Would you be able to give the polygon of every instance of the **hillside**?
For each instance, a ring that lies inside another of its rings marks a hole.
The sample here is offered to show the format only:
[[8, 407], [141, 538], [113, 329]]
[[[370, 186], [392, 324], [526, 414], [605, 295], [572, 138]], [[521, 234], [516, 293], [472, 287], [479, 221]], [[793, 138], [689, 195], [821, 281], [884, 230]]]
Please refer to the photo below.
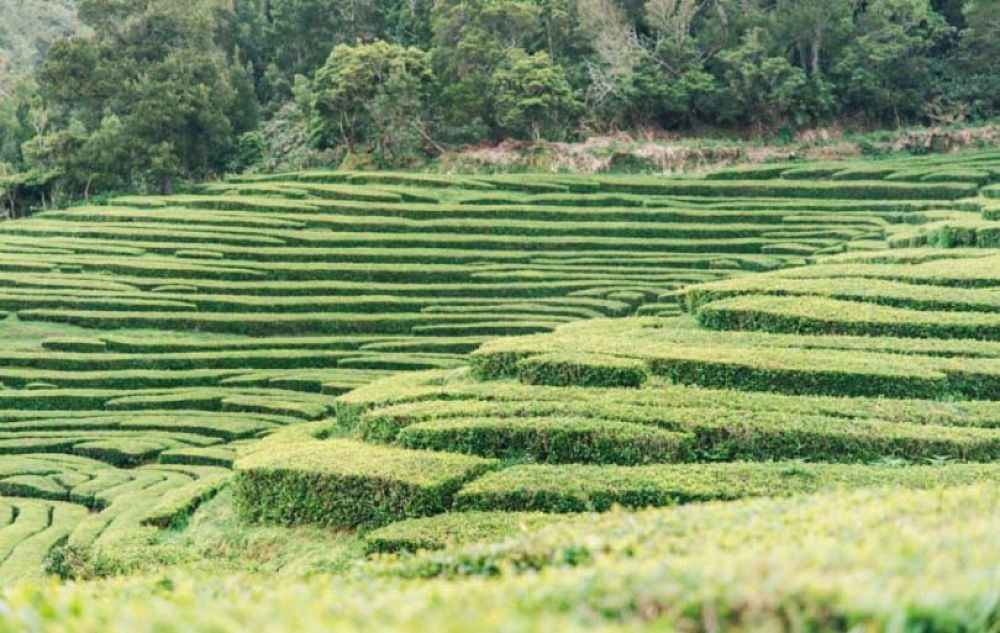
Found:
[[[993, 0], [145, 0], [3, 0], [0, 7], [0, 216], [18, 217], [122, 192], [172, 193], [234, 173], [270, 173], [337, 166], [345, 170], [410, 169], [447, 172], [456, 164], [497, 171], [555, 170], [687, 172], [793, 154], [822, 160], [900, 151], [946, 151], [995, 143], [1000, 104], [1000, 29]], [[9, 91], [11, 71], [25, 80]]]
[[[858, 162], [772, 164], [713, 172], [701, 178], [606, 175], [440, 176], [416, 173], [317, 171], [237, 177], [176, 196], [122, 196], [105, 205], [54, 210], [0, 225], [0, 384], [1, 583], [19, 584], [0, 620], [14, 628], [49, 618], [73, 630], [131, 630], [135, 619], [177, 627], [175, 608], [194, 630], [301, 630], [302, 617], [367, 631], [441, 624], [441, 630], [583, 628], [632, 630], [657, 619], [669, 627], [714, 629], [710, 619], [749, 629], [795, 617], [804, 630], [842, 622], [990, 631], [1000, 612], [989, 585], [997, 576], [1000, 461], [1000, 152], [978, 152]], [[154, 592], [144, 577], [58, 588], [32, 583], [48, 570], [64, 575], [167, 574]], [[341, 574], [308, 581], [298, 574], [319, 569]], [[280, 589], [267, 580], [272, 572], [284, 573]]]

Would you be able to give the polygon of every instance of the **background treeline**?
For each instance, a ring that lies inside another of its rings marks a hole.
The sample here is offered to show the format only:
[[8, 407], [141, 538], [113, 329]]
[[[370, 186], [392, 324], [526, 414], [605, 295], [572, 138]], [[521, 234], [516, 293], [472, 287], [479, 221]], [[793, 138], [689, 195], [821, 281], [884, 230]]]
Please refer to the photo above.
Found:
[[76, 0], [0, 0], [0, 129], [0, 185], [8, 208], [36, 206], [123, 188], [170, 191], [177, 181], [207, 179], [224, 171], [338, 160], [349, 152], [374, 165], [409, 165], [456, 146], [507, 139], [578, 139], [594, 133], [643, 127], [677, 130], [721, 129], [762, 135], [835, 121], [863, 128], [990, 118], [1000, 112], [1000, 0]]

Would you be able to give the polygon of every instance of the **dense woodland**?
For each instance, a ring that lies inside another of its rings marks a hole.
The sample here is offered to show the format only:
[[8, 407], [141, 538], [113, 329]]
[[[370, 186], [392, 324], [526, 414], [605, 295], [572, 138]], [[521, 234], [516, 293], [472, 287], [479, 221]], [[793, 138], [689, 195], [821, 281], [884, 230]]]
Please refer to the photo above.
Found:
[[686, 131], [718, 130], [760, 135], [789, 134], [798, 128], [835, 122], [865, 128], [987, 119], [1000, 111], [1000, 2], [996, 0], [77, 0], [0, 0], [0, 186], [6, 209], [16, 212], [116, 190], [173, 190], [178, 182], [203, 180], [230, 171], [336, 162], [349, 155], [375, 166], [415, 165], [449, 148], [509, 139], [576, 139], [608, 131], [644, 128]]

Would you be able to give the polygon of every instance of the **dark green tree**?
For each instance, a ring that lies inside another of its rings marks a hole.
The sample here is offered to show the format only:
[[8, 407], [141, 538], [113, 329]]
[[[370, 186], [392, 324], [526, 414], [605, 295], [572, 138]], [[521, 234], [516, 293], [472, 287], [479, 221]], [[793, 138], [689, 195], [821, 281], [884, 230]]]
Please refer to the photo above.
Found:
[[570, 128], [578, 107], [563, 69], [554, 63], [548, 53], [541, 52], [530, 55], [519, 49], [514, 49], [508, 55], [504, 62], [493, 75], [493, 92], [498, 122], [504, 133], [513, 137], [539, 139], [564, 137]]
[[425, 105], [425, 93], [433, 78], [424, 52], [412, 47], [407, 48], [379, 41], [355, 46], [339, 45], [333, 49], [326, 63], [317, 73], [313, 83], [312, 120], [312, 140], [318, 147], [325, 148], [341, 145], [352, 151], [369, 151], [374, 153], [379, 161], [389, 164], [402, 164], [414, 157], [422, 144], [425, 132], [423, 113]]
[[455, 131], [456, 139], [482, 138], [485, 134], [497, 138], [501, 135], [493, 93], [493, 75], [507, 59], [511, 49], [530, 50], [539, 40], [541, 33], [540, 9], [537, 3], [530, 0], [440, 0], [433, 9], [433, 26], [434, 36], [433, 63], [437, 76], [442, 78], [439, 99], [441, 116], [448, 128]]
[[886, 124], [901, 125], [904, 121], [918, 119], [924, 112], [924, 106], [933, 99], [935, 69], [940, 68], [935, 59], [935, 52], [952, 29], [943, 18], [932, 9], [928, 0], [869, 0], [860, 11], [856, 21], [856, 29], [833, 70], [842, 108], [850, 112], [866, 114], [870, 120]]
[[[79, 193], [90, 191], [101, 165], [76, 159], [86, 154], [78, 132], [100, 136], [105, 144], [111, 135], [125, 153], [116, 157], [121, 182], [130, 186], [149, 184], [168, 193], [178, 178], [205, 178], [224, 169], [234, 137], [256, 126], [256, 101], [242, 66], [229, 66], [214, 44], [213, 22], [197, 0], [150, 0], [144, 3], [126, 0], [83, 0], [79, 15], [94, 32], [59, 42], [50, 52], [39, 76], [40, 94], [44, 97], [56, 131], [47, 138], [39, 138], [31, 150], [36, 165], [57, 165], [60, 181]], [[105, 127], [110, 115], [116, 123], [112, 128]]]

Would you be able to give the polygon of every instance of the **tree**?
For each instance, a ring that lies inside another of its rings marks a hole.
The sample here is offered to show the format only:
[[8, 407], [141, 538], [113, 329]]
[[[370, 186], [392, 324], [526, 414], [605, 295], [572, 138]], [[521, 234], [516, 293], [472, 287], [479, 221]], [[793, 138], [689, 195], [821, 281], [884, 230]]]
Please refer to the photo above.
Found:
[[583, 30], [589, 38], [594, 55], [588, 62], [589, 83], [586, 97], [589, 107], [601, 118], [613, 124], [621, 119], [621, 112], [629, 109], [634, 98], [636, 75], [644, 54], [635, 26], [629, 19], [625, 9], [615, 0], [578, 0], [578, 9]]
[[857, 18], [857, 30], [834, 69], [835, 78], [842, 105], [849, 111], [864, 112], [876, 121], [898, 125], [922, 115], [926, 104], [932, 100], [935, 81], [935, 49], [949, 33], [950, 28], [942, 17], [931, 9], [928, 0], [870, 0]]
[[469, 135], [479, 138], [488, 135], [499, 139], [501, 129], [492, 97], [493, 76], [512, 49], [532, 50], [542, 37], [539, 5], [530, 0], [440, 0], [433, 9], [433, 64], [438, 77], [447, 78], [441, 85], [440, 101], [443, 118], [458, 139], [468, 140]]
[[73, 34], [79, 27], [73, 0], [48, 0], [44, 2], [26, 2], [22, 0], [0, 0], [0, 86], [0, 97], [10, 93], [20, 81], [36, 71], [51, 44], [59, 39]]
[[177, 52], [152, 67], [138, 79], [131, 91], [128, 111], [124, 115], [124, 140], [135, 158], [134, 168], [141, 174], [148, 174], [165, 194], [171, 192], [175, 178], [204, 178], [224, 168], [232, 145], [234, 130], [229, 117], [235, 94], [217, 60], [190, 49]]
[[333, 49], [325, 65], [317, 72], [313, 83], [312, 118], [312, 141], [320, 148], [342, 145], [352, 152], [363, 147], [388, 164], [404, 163], [417, 152], [422, 142], [424, 98], [426, 90], [433, 78], [424, 52], [412, 47], [407, 48], [379, 41], [355, 46], [339, 45]]
[[41, 137], [31, 149], [37, 165], [56, 165], [61, 183], [84, 195], [94, 183], [109, 181], [99, 173], [100, 165], [84, 159], [88, 144], [74, 141], [82, 130], [84, 136], [93, 135], [106, 145], [111, 137], [123, 150], [115, 156], [119, 181], [132, 185], [150, 184], [167, 193], [177, 178], [205, 178], [224, 169], [235, 136], [256, 126], [256, 101], [242, 67], [229, 65], [213, 43], [213, 24], [196, 0], [134, 2], [129, 0], [84, 0], [80, 6], [80, 16], [92, 30], [92, 34], [63, 40], [52, 48], [39, 75], [40, 94], [45, 98], [56, 131], [48, 138]]
[[976, 50], [978, 54], [985, 55], [986, 59], [980, 59], [981, 63], [987, 64], [1000, 60], [1000, 7], [995, 0], [967, 0], [963, 7], [964, 22], [968, 25], [967, 29], [963, 34], [963, 39], [966, 45]]
[[554, 63], [547, 53], [541, 52], [530, 55], [519, 49], [514, 49], [508, 55], [504, 63], [493, 76], [493, 88], [498, 122], [506, 134], [522, 138], [529, 136], [534, 139], [563, 137], [578, 107], [562, 68]]
[[844, 41], [852, 31], [855, 0], [778, 0], [770, 16], [769, 25], [777, 40], [789, 46], [794, 62], [815, 79], [821, 78], [830, 61], [838, 56]]
[[719, 56], [723, 77], [723, 84], [735, 108], [727, 115], [734, 122], [751, 124], [758, 130], [777, 124], [786, 116], [797, 117], [804, 108], [804, 96], [807, 83], [804, 71], [792, 65], [785, 57], [771, 53], [765, 42], [767, 35], [764, 30], [757, 28], [747, 33], [741, 46], [724, 52]]

